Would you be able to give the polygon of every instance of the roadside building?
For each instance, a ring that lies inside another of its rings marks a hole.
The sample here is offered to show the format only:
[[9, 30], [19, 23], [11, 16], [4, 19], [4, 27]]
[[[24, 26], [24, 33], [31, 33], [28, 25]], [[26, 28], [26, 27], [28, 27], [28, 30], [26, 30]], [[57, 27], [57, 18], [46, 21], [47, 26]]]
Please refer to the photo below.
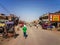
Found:
[[0, 14], [0, 20], [3, 20], [1, 19], [5, 20], [6, 18], [5, 14]]
[[60, 11], [53, 13], [50, 13], [49, 16], [49, 20], [52, 24], [53, 25], [54, 25], [56, 29], [57, 27], [57, 31], [59, 27], [60, 28], [59, 24], [60, 26]]
[[44, 21], [49, 21], [48, 16], [50, 14], [44, 14], [43, 16], [39, 17], [39, 20]]
[[[39, 21], [40, 19], [39, 24], [40, 24], [44, 22], [45, 23], [46, 22], [50, 23], [54, 26], [56, 27], [54, 28], [60, 28], [60, 11], [58, 11], [58, 12], [45, 14], [39, 17]], [[59, 16], [59, 20], [58, 18]], [[52, 16], [51, 17], [51, 15], [52, 15]]]

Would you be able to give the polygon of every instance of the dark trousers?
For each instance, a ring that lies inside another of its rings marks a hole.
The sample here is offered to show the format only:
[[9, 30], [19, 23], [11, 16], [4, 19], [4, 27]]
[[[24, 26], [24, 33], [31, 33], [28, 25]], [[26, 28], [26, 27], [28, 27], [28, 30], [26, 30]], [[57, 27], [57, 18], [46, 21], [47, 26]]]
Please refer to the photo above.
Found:
[[22, 32], [24, 33], [24, 37], [26, 37], [26, 32]]

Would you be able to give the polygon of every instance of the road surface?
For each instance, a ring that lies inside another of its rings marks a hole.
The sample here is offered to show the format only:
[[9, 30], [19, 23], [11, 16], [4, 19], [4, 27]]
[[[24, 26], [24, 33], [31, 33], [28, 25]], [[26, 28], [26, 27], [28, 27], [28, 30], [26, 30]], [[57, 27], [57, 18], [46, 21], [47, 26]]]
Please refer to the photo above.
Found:
[[[59, 36], [60, 32], [59, 34], [52, 31], [49, 31], [41, 29], [41, 27], [37, 29], [38, 28], [33, 27], [29, 27], [28, 25], [28, 29], [27, 32], [28, 36], [26, 40], [23, 36], [23, 33], [21, 29], [21, 27], [19, 31], [16, 32], [20, 34], [19, 35], [16, 39], [14, 38], [13, 38], [7, 42], [6, 42], [2, 45], [60, 45], [60, 34]], [[0, 43], [0, 45], [1, 45], [1, 44]]]

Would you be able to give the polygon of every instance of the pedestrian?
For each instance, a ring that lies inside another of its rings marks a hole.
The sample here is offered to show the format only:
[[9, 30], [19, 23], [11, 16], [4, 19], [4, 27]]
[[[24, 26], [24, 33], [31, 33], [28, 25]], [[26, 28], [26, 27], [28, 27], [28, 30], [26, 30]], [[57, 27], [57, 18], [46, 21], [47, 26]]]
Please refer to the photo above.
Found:
[[25, 24], [22, 28], [25, 39], [27, 39], [25, 38], [29, 35], [26, 34], [27, 30], [27, 26]]

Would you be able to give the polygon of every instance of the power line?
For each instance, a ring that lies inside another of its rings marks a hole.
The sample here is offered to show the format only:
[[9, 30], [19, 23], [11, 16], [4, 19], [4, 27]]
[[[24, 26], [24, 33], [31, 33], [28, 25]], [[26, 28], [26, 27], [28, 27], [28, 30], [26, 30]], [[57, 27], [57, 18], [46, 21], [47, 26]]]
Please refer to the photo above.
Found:
[[6, 7], [0, 3], [0, 5], [6, 12], [10, 14], [10, 10], [9, 12]]

